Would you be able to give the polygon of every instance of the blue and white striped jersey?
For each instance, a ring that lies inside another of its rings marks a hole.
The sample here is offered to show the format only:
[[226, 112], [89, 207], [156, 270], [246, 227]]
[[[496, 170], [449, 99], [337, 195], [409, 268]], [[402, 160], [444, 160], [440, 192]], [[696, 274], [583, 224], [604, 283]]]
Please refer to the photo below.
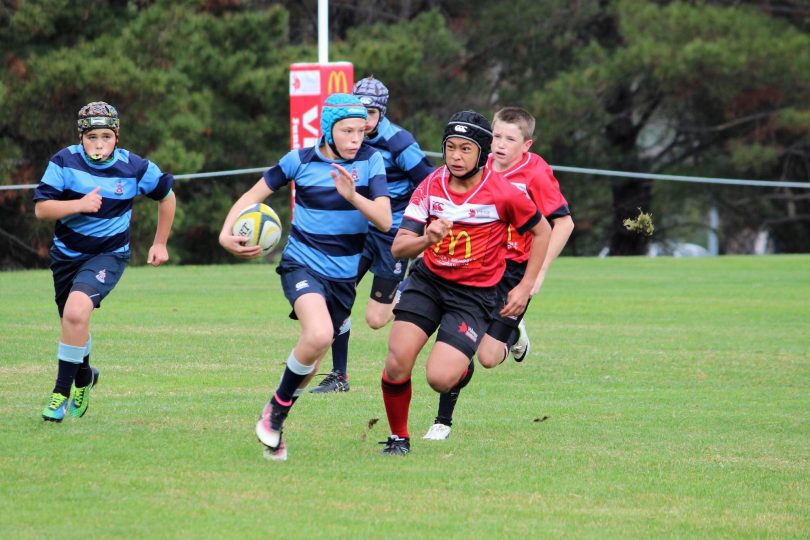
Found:
[[137, 195], [145, 195], [152, 199], [160, 201], [170, 194], [174, 179], [171, 174], [163, 173], [154, 163], [124, 149], [116, 148], [111, 159], [103, 164], [94, 164], [87, 156], [82, 146], [78, 144], [66, 147], [51, 157], [45, 172], [34, 194], [34, 201], [59, 200], [77, 200], [98, 187], [103, 202], [98, 212], [93, 214], [85, 213], [71, 215], [56, 221], [52, 248], [65, 258], [79, 258], [90, 255], [113, 252], [124, 253], [129, 252], [130, 226], [133, 201]]
[[400, 225], [404, 211], [408, 204], [412, 193], [416, 186], [429, 174], [434, 170], [431, 164], [410, 132], [382, 117], [379, 122], [376, 137], [365, 141], [382, 155], [386, 170], [393, 220], [391, 229], [388, 234], [394, 236]]
[[321, 153], [317, 146], [290, 151], [276, 165], [265, 171], [263, 178], [270, 189], [276, 192], [291, 181], [295, 181], [295, 191], [293, 221], [287, 244], [282, 252], [282, 259], [289, 259], [305, 266], [325, 278], [335, 281], [355, 281], [360, 257], [362, 253], [369, 226], [367, 218], [339, 194], [330, 173], [335, 170], [330, 163], [337, 163], [345, 167], [354, 178], [357, 193], [371, 200], [388, 195], [383, 156], [364, 143], [353, 160], [330, 160]]

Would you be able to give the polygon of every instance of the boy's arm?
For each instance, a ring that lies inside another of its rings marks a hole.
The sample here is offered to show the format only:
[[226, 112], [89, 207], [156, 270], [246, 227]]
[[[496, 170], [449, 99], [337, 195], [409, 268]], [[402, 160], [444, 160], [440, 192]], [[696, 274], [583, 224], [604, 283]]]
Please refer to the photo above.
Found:
[[541, 217], [540, 221], [535, 224], [530, 230], [533, 236], [530, 254], [525, 272], [521, 281], [508, 293], [507, 302], [500, 312], [501, 317], [518, 316], [524, 313], [547, 252], [551, 234], [551, 227], [545, 218]]
[[452, 221], [445, 219], [440, 219], [432, 221], [426, 228], [422, 227], [423, 235], [418, 231], [413, 230], [411, 223], [416, 223], [405, 218], [402, 225], [399, 229], [393, 241], [391, 249], [392, 255], [398, 259], [415, 257], [424, 252], [424, 250], [441, 241], [449, 232], [452, 226]]
[[273, 193], [263, 178], [260, 178], [258, 182], [238, 199], [234, 204], [227, 215], [223, 224], [219, 237], [219, 243], [229, 252], [238, 257], [247, 259], [254, 258], [261, 255], [262, 246], [244, 246], [243, 244], [247, 241], [247, 237], [233, 235], [232, 228], [239, 214], [248, 206], [262, 202]]
[[102, 198], [99, 192], [101, 187], [97, 187], [79, 199], [69, 200], [57, 200], [53, 199], [37, 201], [35, 205], [35, 217], [42, 220], [58, 220], [71, 215], [81, 213], [97, 213], [101, 207], [102, 202]]
[[382, 232], [386, 232], [391, 228], [392, 222], [392, 216], [389, 197], [378, 197], [373, 200], [368, 199], [356, 192], [354, 180], [345, 168], [337, 164], [331, 164], [336, 169], [331, 174], [339, 194], [364, 215], [376, 228]]
[[158, 217], [155, 235], [153, 243], [148, 252], [147, 264], [157, 267], [168, 261], [169, 257], [167, 247], [167, 243], [175, 215], [176, 205], [176, 198], [174, 192], [170, 191], [168, 195], [158, 203]]
[[553, 226], [550, 237], [547, 252], [541, 269], [534, 284], [532, 291], [532, 297], [536, 294], [542, 286], [546, 273], [555, 259], [557, 258], [564, 248], [574, 228], [574, 223], [571, 215], [566, 215], [552, 220]]

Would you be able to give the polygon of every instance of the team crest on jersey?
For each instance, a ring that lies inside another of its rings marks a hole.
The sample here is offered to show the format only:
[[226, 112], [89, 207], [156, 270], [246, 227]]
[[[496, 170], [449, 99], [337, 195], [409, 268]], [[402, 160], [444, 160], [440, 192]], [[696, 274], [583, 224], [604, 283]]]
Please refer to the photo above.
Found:
[[118, 195], [122, 195], [124, 192], [122, 182], [119, 180], [116, 186], [115, 190], [115, 194]]
[[402, 271], [402, 263], [398, 261], [395, 264], [393, 271], [394, 274], [400, 274]]
[[95, 278], [101, 283], [105, 283], [106, 279], [106, 269], [102, 269], [96, 274]]
[[470, 327], [465, 321], [461, 321], [458, 328], [458, 332], [465, 335], [469, 339], [474, 342], [478, 341], [477, 340], [477, 334], [474, 329]]
[[357, 168], [352, 168], [351, 173], [350, 173], [352, 177], [355, 182], [359, 181], [359, 174], [356, 169]]

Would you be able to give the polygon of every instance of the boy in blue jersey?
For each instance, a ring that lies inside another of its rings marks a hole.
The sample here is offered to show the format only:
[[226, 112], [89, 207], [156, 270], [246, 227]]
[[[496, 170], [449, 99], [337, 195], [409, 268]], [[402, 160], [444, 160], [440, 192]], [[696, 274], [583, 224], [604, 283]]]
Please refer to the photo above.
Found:
[[[383, 83], [371, 76], [356, 82], [353, 93], [367, 108], [368, 114], [365, 130], [365, 143], [379, 152], [383, 157], [386, 173], [393, 221], [390, 231], [382, 231], [371, 224], [357, 272], [357, 284], [369, 270], [374, 276], [365, 313], [366, 322], [373, 329], [380, 329], [393, 318], [393, 303], [397, 289], [405, 276], [409, 260], [395, 258], [391, 253], [391, 246], [414, 188], [434, 169], [411, 134], [385, 117], [389, 95], [389, 91]], [[347, 319], [346, 323], [341, 329], [332, 346], [332, 370], [310, 393], [344, 392], [349, 390], [347, 367], [351, 319]]]
[[286, 460], [287, 450], [282, 435], [282, 427], [291, 407], [300, 395], [343, 324], [349, 317], [354, 300], [357, 270], [370, 223], [383, 232], [390, 229], [392, 220], [382, 155], [363, 143], [367, 110], [357, 98], [348, 94], [334, 94], [328, 97], [322, 109], [321, 128], [323, 135], [317, 146], [290, 151], [251, 188], [237, 200], [226, 217], [219, 239], [221, 245], [237, 257], [249, 259], [261, 255], [260, 246], [245, 247], [246, 238], [232, 235], [232, 226], [240, 212], [246, 207], [261, 202], [291, 181], [295, 181], [295, 211], [288, 240], [277, 268], [285, 295], [293, 309], [290, 317], [299, 320], [301, 327], [299, 339], [290, 354], [279, 385], [262, 411], [255, 432], [264, 449], [264, 456], [271, 460]]
[[99, 371], [89, 364], [91, 345], [89, 322], [92, 313], [117, 284], [130, 260], [129, 234], [132, 204], [136, 196], [145, 195], [159, 203], [156, 233], [147, 258], [148, 265], [159, 266], [168, 260], [167, 242], [175, 212], [176, 202], [172, 191], [173, 177], [161, 171], [154, 163], [118, 147], [119, 119], [117, 109], [103, 102], [93, 102], [81, 108], [78, 114], [79, 144], [67, 147], [52, 156], [34, 196], [36, 218], [56, 221], [53, 242], [50, 252], [56, 302], [61, 322], [61, 335], [58, 347], [58, 373], [52, 396], [41, 414], [45, 421], [61, 422], [67, 412], [71, 417], [81, 417], [87, 412], [90, 391], [98, 382]]

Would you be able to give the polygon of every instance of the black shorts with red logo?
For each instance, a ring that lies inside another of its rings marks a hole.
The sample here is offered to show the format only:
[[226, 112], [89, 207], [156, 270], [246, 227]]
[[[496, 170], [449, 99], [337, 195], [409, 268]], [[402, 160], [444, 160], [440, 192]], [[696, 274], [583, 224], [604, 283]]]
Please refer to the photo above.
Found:
[[395, 320], [409, 322], [418, 325], [429, 337], [439, 328], [436, 340], [448, 344], [462, 352], [469, 358], [473, 357], [491, 319], [491, 313], [499, 303], [496, 286], [482, 288], [465, 286], [443, 279], [432, 272], [422, 263], [416, 264], [398, 303], [394, 309]]

